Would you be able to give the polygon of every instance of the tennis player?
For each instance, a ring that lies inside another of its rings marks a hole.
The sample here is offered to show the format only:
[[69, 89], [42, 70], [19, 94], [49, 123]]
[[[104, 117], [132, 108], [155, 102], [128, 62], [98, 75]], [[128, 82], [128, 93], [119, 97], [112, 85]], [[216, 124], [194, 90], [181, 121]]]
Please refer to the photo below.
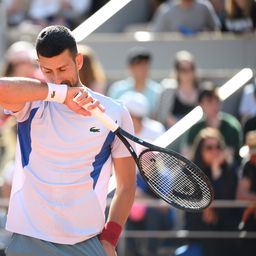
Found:
[[[127, 219], [135, 195], [135, 164], [129, 153], [118, 138], [80, 106], [86, 103], [90, 103], [88, 109], [99, 108], [107, 113], [122, 127], [130, 132], [134, 132], [131, 119], [126, 108], [109, 98], [91, 91], [89, 97], [85, 85], [81, 84], [78, 73], [82, 65], [82, 55], [78, 53], [75, 40], [68, 28], [61, 26], [51, 26], [42, 30], [38, 36], [36, 43], [36, 50], [40, 67], [46, 79], [47, 83], [25, 78], [0, 78], [0, 104], [5, 108], [6, 112], [16, 116], [18, 124], [18, 136], [16, 160], [16, 169], [14, 174], [6, 227], [13, 235], [9, 245], [6, 249], [6, 256], [47, 256], [91, 256], [116, 255], [116, 246], [122, 229]], [[117, 183], [116, 191], [110, 207], [107, 222], [105, 217], [107, 190], [113, 164]], [[82, 92], [77, 104], [72, 100], [78, 92]]]

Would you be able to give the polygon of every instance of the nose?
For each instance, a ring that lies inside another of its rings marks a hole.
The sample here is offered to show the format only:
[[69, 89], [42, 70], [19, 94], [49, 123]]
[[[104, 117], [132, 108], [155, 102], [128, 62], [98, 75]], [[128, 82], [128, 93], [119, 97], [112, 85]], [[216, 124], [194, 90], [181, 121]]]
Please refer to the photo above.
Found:
[[53, 78], [53, 82], [56, 84], [61, 84], [62, 80], [63, 80], [61, 76], [57, 73], [54, 73]]

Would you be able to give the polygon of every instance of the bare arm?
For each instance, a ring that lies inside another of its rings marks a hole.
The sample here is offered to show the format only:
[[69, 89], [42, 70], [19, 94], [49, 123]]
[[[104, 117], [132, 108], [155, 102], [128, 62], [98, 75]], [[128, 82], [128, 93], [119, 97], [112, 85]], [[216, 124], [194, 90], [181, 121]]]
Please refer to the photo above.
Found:
[[23, 108], [24, 104], [31, 101], [42, 100], [46, 98], [48, 93], [48, 88], [46, 83], [43, 83], [38, 80], [25, 78], [9, 78], [3, 77], [5, 78], [0, 78], [0, 105], [4, 107], [13, 111], [18, 111]]
[[116, 191], [113, 199], [111, 205], [109, 213], [109, 220], [115, 221], [123, 227], [124, 227], [125, 223], [127, 219], [132, 205], [134, 200], [136, 188], [136, 172], [135, 163], [132, 157], [127, 157], [125, 158], [120, 158], [114, 159], [115, 175], [117, 183]]
[[[136, 188], [136, 172], [135, 163], [131, 156], [124, 158], [118, 158], [114, 159], [114, 163], [116, 180], [117, 185], [115, 194], [111, 203], [109, 212], [108, 221], [112, 221], [117, 223], [123, 228], [127, 219], [134, 200]], [[115, 248], [109, 243], [103, 240], [102, 243], [108, 255], [116, 255], [113, 252]]]
[[251, 185], [251, 181], [248, 178], [244, 177], [239, 181], [238, 185], [237, 194], [237, 199], [244, 200], [256, 200], [256, 193], [250, 192]]
[[[21, 110], [24, 106], [26, 102], [29, 102], [41, 100], [45, 100], [48, 94], [48, 87], [47, 83], [34, 79], [26, 78], [15, 77], [11, 78], [4, 77], [0, 79], [0, 104], [1, 106], [14, 112]], [[78, 92], [83, 92], [81, 99], [83, 100], [83, 104], [90, 103], [90, 109], [97, 107], [101, 109], [99, 101], [93, 101], [92, 97], [87, 97], [88, 95], [86, 91], [84, 91], [84, 87], [68, 87], [67, 95], [64, 104], [66, 104], [69, 108], [75, 112], [87, 116], [91, 114], [86, 110], [73, 101], [73, 99]]]

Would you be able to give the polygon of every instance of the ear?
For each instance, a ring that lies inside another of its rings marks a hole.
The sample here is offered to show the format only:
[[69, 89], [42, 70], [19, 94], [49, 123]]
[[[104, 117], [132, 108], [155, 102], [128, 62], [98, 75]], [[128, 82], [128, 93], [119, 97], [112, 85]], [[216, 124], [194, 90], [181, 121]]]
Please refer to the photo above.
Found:
[[82, 68], [83, 64], [83, 55], [80, 53], [77, 54], [75, 59], [78, 70], [80, 70]]

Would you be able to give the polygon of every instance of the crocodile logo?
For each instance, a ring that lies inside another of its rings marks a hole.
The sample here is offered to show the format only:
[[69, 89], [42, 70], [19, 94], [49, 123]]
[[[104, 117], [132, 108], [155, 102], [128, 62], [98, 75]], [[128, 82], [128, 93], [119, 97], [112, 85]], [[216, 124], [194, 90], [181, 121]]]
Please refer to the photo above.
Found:
[[95, 127], [91, 127], [90, 130], [90, 132], [97, 133], [95, 132], [100, 132], [100, 129]]

